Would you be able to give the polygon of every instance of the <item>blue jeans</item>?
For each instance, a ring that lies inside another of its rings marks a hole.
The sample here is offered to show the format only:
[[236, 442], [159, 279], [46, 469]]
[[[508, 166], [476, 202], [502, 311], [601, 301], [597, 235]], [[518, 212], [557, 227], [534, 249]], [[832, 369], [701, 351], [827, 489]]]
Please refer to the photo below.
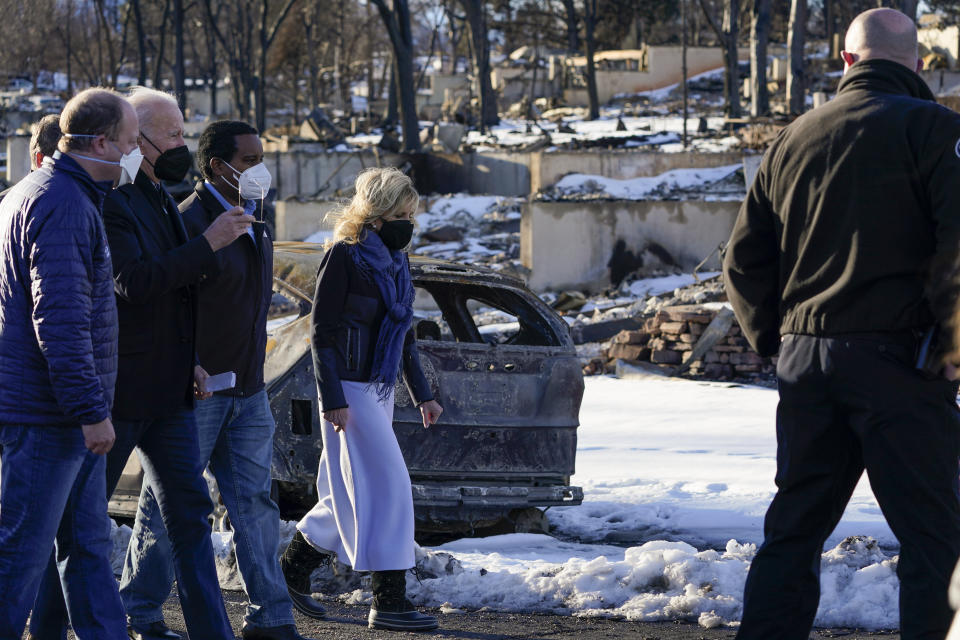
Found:
[[58, 589], [66, 593], [70, 620], [78, 639], [126, 640], [126, 620], [110, 564], [111, 542], [105, 490], [105, 458], [86, 449], [81, 428], [2, 426], [0, 430], [0, 446], [3, 450], [0, 471], [0, 640], [20, 639], [49, 557], [49, 550], [56, 544], [55, 577]]
[[[233, 527], [238, 567], [249, 601], [245, 621], [251, 627], [269, 627], [294, 623], [291, 605], [278, 559], [279, 533], [279, 511], [270, 494], [274, 423], [266, 392], [262, 391], [247, 398], [218, 395], [199, 402], [195, 412], [198, 426], [201, 460], [209, 461]], [[170, 543], [161, 520], [152, 482], [144, 482], [130, 545], [127, 552], [120, 589], [122, 598], [132, 623], [143, 624], [162, 619], [162, 605], [170, 590], [172, 580]]]
[[[183, 408], [166, 417], [142, 421], [115, 420], [117, 439], [107, 458], [105, 496], [113, 493], [132, 450], [137, 447], [145, 475], [144, 482], [153, 485], [163, 521], [171, 533], [173, 562], [176, 572], [180, 603], [190, 637], [217, 640], [234, 640], [224, 606], [215, 567], [208, 518], [213, 508], [202, 472], [204, 467], [200, 460], [196, 422], [193, 410]], [[35, 604], [35, 610], [45, 612], [43, 619], [31, 620], [31, 633], [39, 640], [61, 640], [63, 616], [54, 616], [61, 594], [46, 578]]]

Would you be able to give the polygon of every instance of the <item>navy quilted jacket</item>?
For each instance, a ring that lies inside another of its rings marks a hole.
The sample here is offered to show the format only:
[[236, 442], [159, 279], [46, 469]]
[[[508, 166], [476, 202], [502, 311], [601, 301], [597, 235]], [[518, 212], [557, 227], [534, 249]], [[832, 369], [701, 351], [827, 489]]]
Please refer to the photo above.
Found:
[[97, 183], [71, 157], [58, 155], [45, 161], [42, 167], [19, 182], [0, 203], [0, 370], [0, 424], [71, 426], [96, 423], [110, 416], [117, 370], [117, 317], [110, 255], [100, 211], [110, 183]]

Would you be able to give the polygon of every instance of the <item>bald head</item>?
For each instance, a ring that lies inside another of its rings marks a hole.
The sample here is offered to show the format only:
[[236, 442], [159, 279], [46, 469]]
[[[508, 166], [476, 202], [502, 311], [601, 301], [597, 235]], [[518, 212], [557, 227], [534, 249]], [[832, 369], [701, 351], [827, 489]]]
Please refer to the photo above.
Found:
[[914, 22], [906, 15], [896, 10], [887, 8], [879, 8], [863, 12], [854, 19], [846, 33], [845, 46], [842, 56], [848, 68], [858, 61], [872, 59], [884, 59], [899, 63], [913, 70], [919, 71], [919, 63], [917, 32]]

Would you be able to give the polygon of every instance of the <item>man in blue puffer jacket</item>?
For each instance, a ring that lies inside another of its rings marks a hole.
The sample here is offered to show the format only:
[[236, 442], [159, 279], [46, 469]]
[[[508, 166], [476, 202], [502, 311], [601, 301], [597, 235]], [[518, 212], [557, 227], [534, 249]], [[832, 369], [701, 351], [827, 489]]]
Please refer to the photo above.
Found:
[[133, 108], [120, 95], [105, 89], [89, 89], [77, 95], [66, 106], [59, 122], [64, 133], [59, 152], [14, 187], [0, 205], [0, 442], [0, 640], [20, 638], [54, 540], [62, 584], [68, 595], [70, 618], [78, 639], [125, 640], [126, 622], [109, 559], [111, 549], [105, 487], [105, 455], [115, 441], [111, 414], [117, 366], [117, 319], [111, 259], [101, 215], [103, 199], [124, 171], [136, 173], [139, 125]]

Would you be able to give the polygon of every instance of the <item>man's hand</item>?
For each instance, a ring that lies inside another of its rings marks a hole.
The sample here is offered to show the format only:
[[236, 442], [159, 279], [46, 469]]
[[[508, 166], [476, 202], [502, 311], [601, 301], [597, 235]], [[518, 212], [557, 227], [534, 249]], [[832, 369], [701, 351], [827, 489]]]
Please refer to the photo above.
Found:
[[85, 446], [92, 452], [98, 455], [104, 455], [109, 452], [115, 441], [115, 434], [111, 419], [108, 418], [100, 422], [89, 425], [82, 425], [82, 431], [84, 436]]
[[199, 365], [196, 365], [194, 371], [194, 381], [195, 379], [194, 392], [195, 396], [200, 400], [204, 400], [211, 397], [214, 393], [206, 391], [206, 382], [210, 375]]
[[202, 234], [210, 245], [214, 252], [230, 244], [248, 230], [250, 226], [256, 219], [252, 216], [244, 214], [242, 207], [236, 206], [219, 215]]
[[349, 418], [349, 409], [345, 407], [343, 408], [335, 409], [323, 412], [323, 419], [333, 424], [337, 433], [343, 431]]
[[425, 429], [436, 423], [443, 411], [443, 408], [434, 400], [429, 400], [421, 404], [419, 408], [422, 415], [423, 425]]

